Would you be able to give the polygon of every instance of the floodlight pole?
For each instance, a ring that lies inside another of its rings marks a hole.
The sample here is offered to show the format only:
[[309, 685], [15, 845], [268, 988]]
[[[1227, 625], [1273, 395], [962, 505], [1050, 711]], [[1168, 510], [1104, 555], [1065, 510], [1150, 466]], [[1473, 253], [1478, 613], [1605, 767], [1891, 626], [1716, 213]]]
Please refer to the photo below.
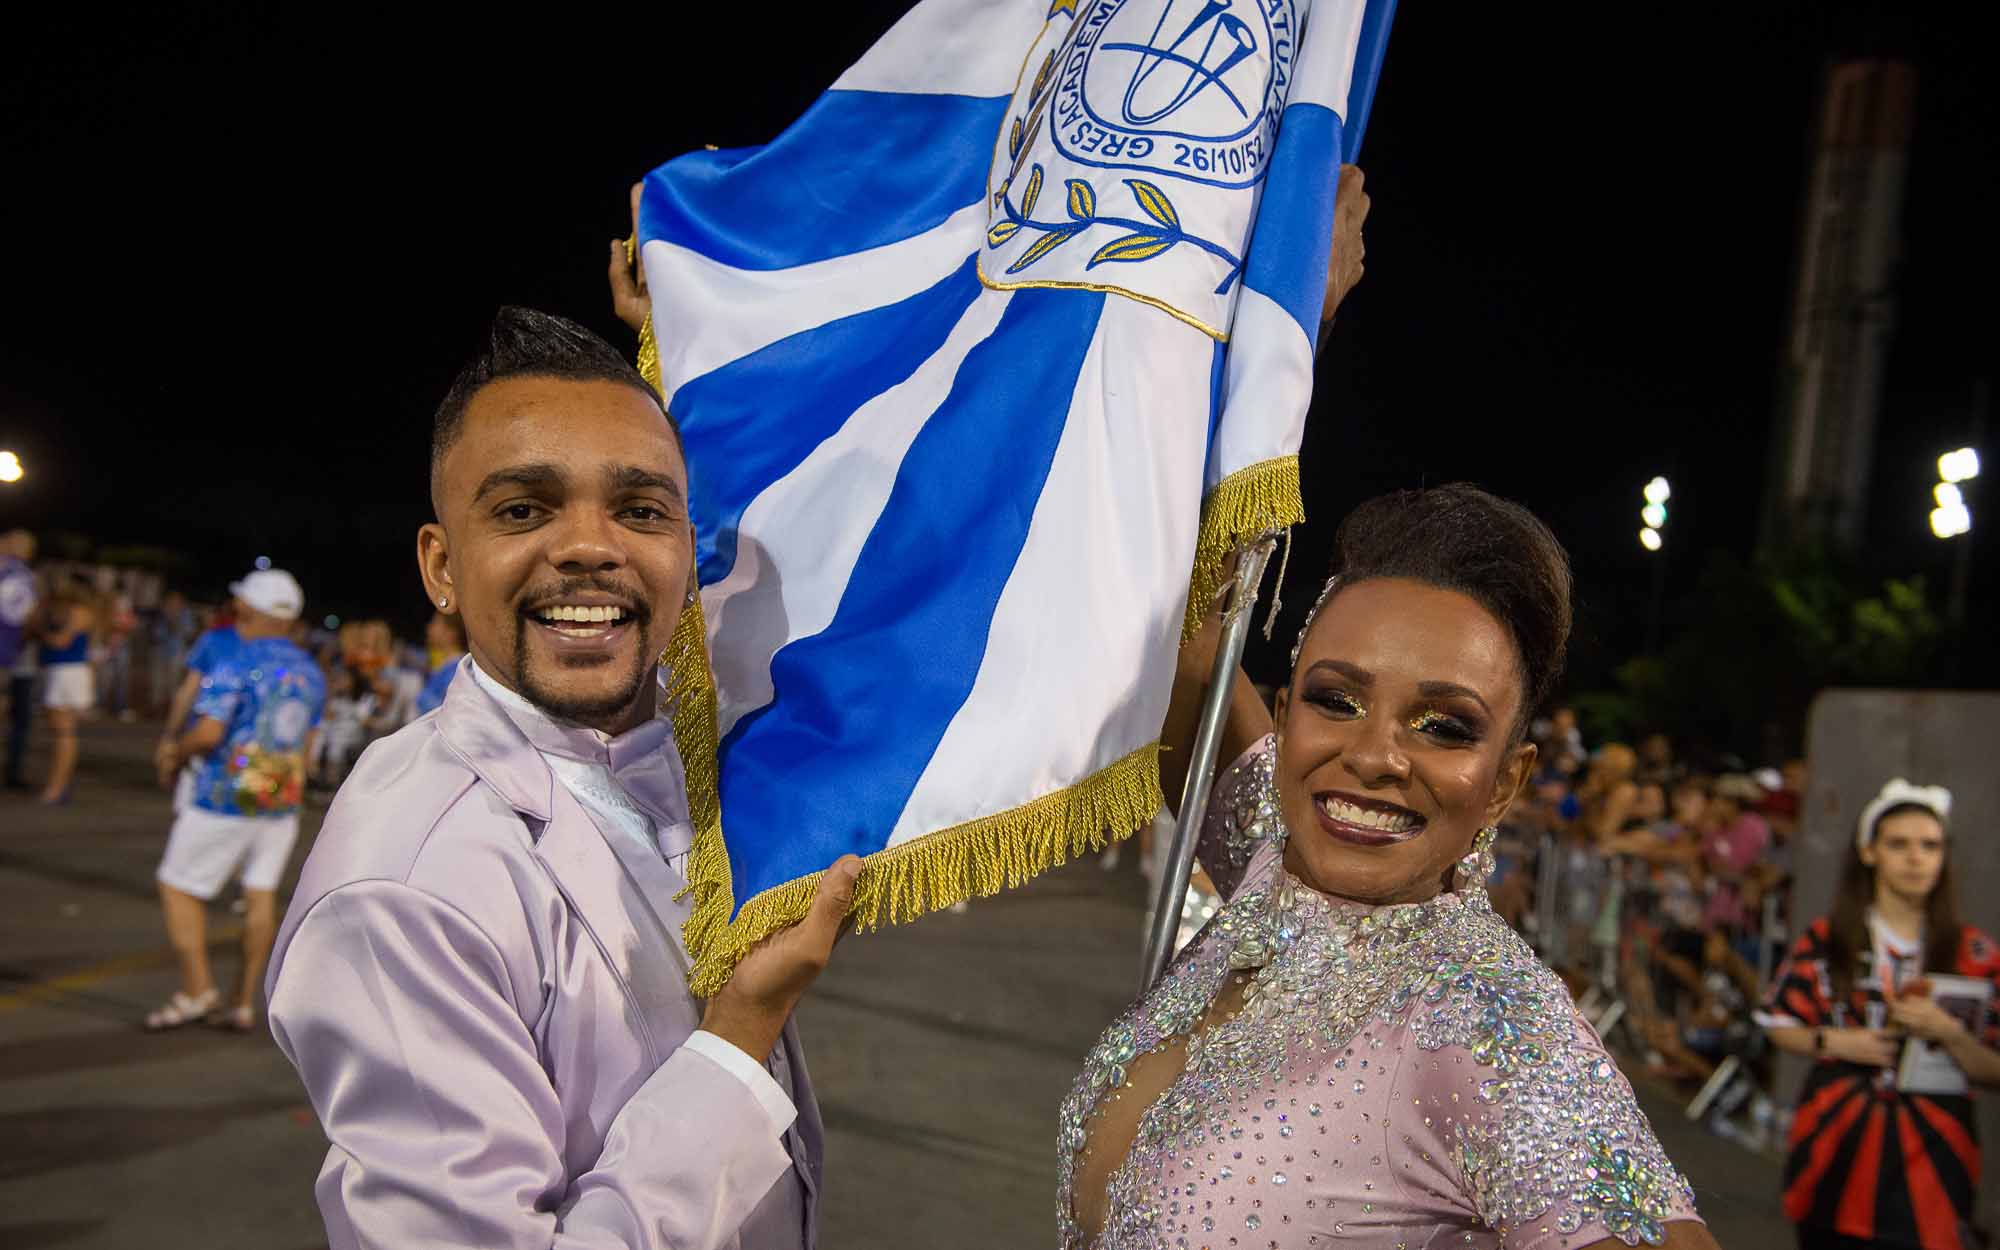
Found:
[[1666, 545], [1663, 541], [1661, 549], [1650, 553], [1654, 564], [1652, 585], [1648, 611], [1645, 654], [1654, 655], [1659, 652], [1666, 574]]
[[1277, 539], [1276, 533], [1265, 533], [1240, 547], [1222, 623], [1222, 631], [1195, 735], [1173, 837], [1163, 867], [1148, 925], [1142, 973], [1141, 993], [1158, 981], [1171, 957], [1191, 874], [1193, 855], [1211, 791], [1226, 715], [1263, 575]]

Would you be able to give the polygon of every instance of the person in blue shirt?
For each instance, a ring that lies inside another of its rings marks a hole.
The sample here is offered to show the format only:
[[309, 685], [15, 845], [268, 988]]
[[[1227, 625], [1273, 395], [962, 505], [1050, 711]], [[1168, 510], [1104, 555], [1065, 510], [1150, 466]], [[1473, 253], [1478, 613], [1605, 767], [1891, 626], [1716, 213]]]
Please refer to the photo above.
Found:
[[416, 699], [416, 715], [426, 714], [441, 706], [447, 690], [468, 647], [462, 619], [456, 615], [437, 611], [427, 624], [425, 639], [431, 665], [428, 677]]
[[[233, 621], [208, 629], [200, 634], [189, 649], [180, 683], [172, 698], [155, 751], [155, 764], [163, 785], [175, 785], [173, 809], [177, 813], [187, 806], [193, 777], [174, 760], [173, 748], [180, 735], [192, 727], [193, 709], [207, 675], [236, 652], [242, 642]], [[240, 616], [242, 605], [233, 604], [231, 610]], [[175, 781], [177, 769], [182, 771], [177, 785]]]
[[0, 537], [0, 674], [7, 678], [9, 727], [5, 765], [5, 786], [19, 791], [28, 788], [23, 772], [26, 745], [32, 726], [34, 665], [30, 648], [30, 630], [39, 600], [38, 585], [29, 563], [34, 558], [35, 541], [27, 530], [14, 530]]
[[39, 659], [43, 683], [42, 700], [50, 733], [50, 764], [39, 801], [50, 805], [68, 802], [80, 751], [78, 728], [80, 720], [95, 706], [96, 684], [91, 652], [101, 621], [94, 607], [94, 597], [87, 587], [71, 582], [55, 590], [39, 616]]
[[[298, 582], [281, 569], [254, 572], [230, 588], [239, 606], [235, 644], [212, 656], [193, 704], [194, 725], [174, 735], [161, 763], [163, 781], [191, 763], [186, 806], [178, 812], [156, 875], [168, 934], [180, 964], [182, 987], [144, 1021], [150, 1030], [174, 1028], [217, 1014], [225, 1026], [247, 1032], [256, 1026], [254, 998], [276, 934], [276, 892], [298, 835], [307, 757], [325, 705], [325, 680], [313, 658], [288, 637], [304, 603]], [[240, 978], [226, 1009], [211, 976], [207, 957], [206, 906], [234, 875], [241, 880], [246, 906]]]

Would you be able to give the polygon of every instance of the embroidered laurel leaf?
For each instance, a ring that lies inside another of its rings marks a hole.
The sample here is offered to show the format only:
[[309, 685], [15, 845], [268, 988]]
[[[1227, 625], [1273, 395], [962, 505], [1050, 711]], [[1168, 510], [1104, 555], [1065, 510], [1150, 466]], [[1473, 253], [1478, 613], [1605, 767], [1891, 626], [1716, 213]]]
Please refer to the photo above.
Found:
[[1023, 155], [1026, 156], [1026, 149], [1032, 147], [1039, 137], [1046, 105], [1045, 101], [1037, 104], [1029, 114], [1026, 123]]
[[997, 248], [1005, 242], [1019, 230], [1019, 223], [1012, 221], [1003, 220], [994, 224], [987, 233], [987, 240], [989, 247]]
[[1038, 70], [1031, 91], [1031, 96], [1039, 96], [1049, 81], [1055, 58], [1055, 52], [1050, 49]]
[[1033, 264], [1055, 248], [1066, 242], [1078, 232], [1077, 228], [1051, 230], [1028, 248], [1005, 272], [1009, 274], [1018, 272]]
[[1022, 120], [1017, 117], [1013, 121], [1009, 139], [1009, 150], [1010, 158], [1018, 156], [1023, 146], [1024, 129]]
[[1093, 189], [1088, 183], [1078, 179], [1069, 179], [1066, 184], [1068, 189], [1067, 209], [1070, 216], [1080, 221], [1086, 221], [1095, 217], [1095, 197]]
[[1030, 119], [1023, 145], [1019, 152], [1014, 156], [1009, 174], [1010, 178], [1018, 175], [1024, 163], [1031, 153], [1041, 126], [1040, 110], [1038, 110]]
[[1178, 230], [1180, 224], [1176, 210], [1162, 190], [1156, 185], [1142, 179], [1126, 179], [1127, 183], [1131, 188], [1140, 207], [1149, 217], [1170, 229]]
[[1091, 268], [1101, 263], [1142, 261], [1158, 255], [1173, 246], [1178, 240], [1175, 236], [1134, 233], [1111, 241], [1095, 252], [1085, 268]]
[[1021, 213], [1024, 217], [1031, 214], [1043, 183], [1043, 167], [1037, 164], [1033, 166], [1030, 178], [1023, 192], [1021, 207]]

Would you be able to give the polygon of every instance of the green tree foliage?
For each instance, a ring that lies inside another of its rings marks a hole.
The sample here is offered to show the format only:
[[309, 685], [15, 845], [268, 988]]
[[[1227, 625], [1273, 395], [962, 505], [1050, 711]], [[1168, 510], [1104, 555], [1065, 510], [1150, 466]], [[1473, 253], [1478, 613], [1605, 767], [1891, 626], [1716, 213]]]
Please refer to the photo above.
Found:
[[1874, 581], [1825, 547], [1802, 547], [1765, 554], [1753, 565], [1723, 554], [1709, 561], [1694, 595], [1673, 608], [1673, 640], [1658, 654], [1633, 658], [1617, 668], [1614, 688], [1579, 695], [1575, 705], [1596, 741], [1627, 738], [1647, 730], [1661, 729], [1678, 739], [1761, 758], [1797, 750], [1809, 704], [1818, 691], [1830, 687], [1923, 687], [1938, 681], [1944, 631], [1920, 577]]

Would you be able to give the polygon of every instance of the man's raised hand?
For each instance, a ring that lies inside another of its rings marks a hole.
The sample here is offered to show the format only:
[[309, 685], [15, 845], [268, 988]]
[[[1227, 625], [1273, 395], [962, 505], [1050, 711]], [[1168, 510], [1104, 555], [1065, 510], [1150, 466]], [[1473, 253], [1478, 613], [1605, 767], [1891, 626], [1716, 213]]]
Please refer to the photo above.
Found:
[[1370, 209], [1370, 199], [1364, 188], [1365, 179], [1361, 169], [1354, 165], [1344, 165], [1340, 167], [1337, 187], [1331, 259], [1321, 317], [1322, 325], [1331, 321], [1340, 303], [1360, 280], [1364, 271], [1365, 245], [1362, 229]]
[[808, 913], [801, 921], [764, 939], [737, 963], [731, 978], [707, 1005], [701, 1028], [733, 1044], [761, 1063], [770, 1054], [799, 998], [825, 968], [854, 900], [855, 884], [862, 867], [861, 858], [847, 854], [824, 872]]
[[628, 259], [628, 239], [611, 239], [608, 275], [614, 310], [619, 319], [637, 334], [651, 310], [644, 268], [636, 254], [639, 208], [644, 183], [634, 183], [629, 192], [632, 231], [629, 239], [634, 241], [634, 251]]

